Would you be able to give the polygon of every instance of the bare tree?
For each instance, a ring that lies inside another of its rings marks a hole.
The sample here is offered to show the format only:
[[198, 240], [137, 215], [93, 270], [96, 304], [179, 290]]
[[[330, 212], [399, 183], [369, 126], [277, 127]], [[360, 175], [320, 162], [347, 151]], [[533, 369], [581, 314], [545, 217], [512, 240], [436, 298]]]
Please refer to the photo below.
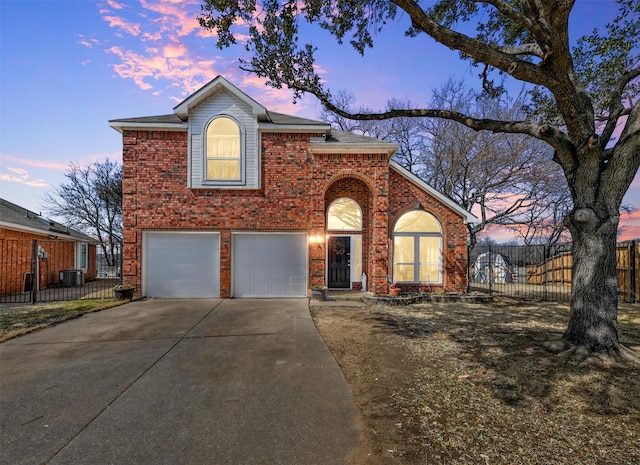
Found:
[[[561, 170], [552, 160], [553, 154], [547, 145], [532, 137], [516, 134], [493, 133], [486, 131], [474, 131], [455, 121], [443, 119], [422, 119], [422, 124], [425, 131], [429, 134], [427, 148], [422, 161], [423, 169], [420, 174], [429, 184], [453, 198], [468, 211], [475, 213], [479, 219], [478, 223], [468, 225], [471, 245], [475, 245], [478, 234], [492, 224], [514, 229], [527, 241], [539, 240], [543, 234], [548, 234], [556, 229], [563, 230], [562, 219], [556, 216], [554, 224], [549, 222], [554, 218], [553, 212], [566, 213], [566, 202], [558, 205], [558, 198], [568, 198], [567, 186], [557, 182], [562, 176]], [[432, 106], [467, 114], [478, 118], [515, 119], [522, 110], [521, 98], [510, 100], [506, 94], [503, 99], [487, 99], [473, 91], [465, 88], [462, 82], [448, 81], [444, 86], [433, 91]]]
[[50, 215], [60, 217], [70, 226], [96, 237], [100, 244], [108, 264], [112, 266], [116, 264], [115, 254], [122, 240], [122, 167], [118, 164], [107, 159], [103, 162], [96, 162], [86, 167], [71, 163], [65, 174], [67, 182], [55, 187], [51, 193], [47, 193], [45, 197], [46, 209]]

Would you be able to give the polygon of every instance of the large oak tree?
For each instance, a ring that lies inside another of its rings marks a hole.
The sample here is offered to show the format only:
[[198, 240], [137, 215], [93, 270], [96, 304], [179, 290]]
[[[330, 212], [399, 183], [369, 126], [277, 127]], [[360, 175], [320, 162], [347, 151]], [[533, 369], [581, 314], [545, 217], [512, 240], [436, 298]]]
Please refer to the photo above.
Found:
[[[580, 41], [577, 48], [572, 49], [569, 38], [569, 23], [575, 0], [441, 0], [434, 2], [403, 0], [265, 0], [261, 1], [203, 0], [200, 24], [216, 33], [219, 47], [231, 46], [241, 37], [251, 58], [240, 63], [242, 68], [266, 79], [271, 86], [292, 88], [296, 99], [304, 93], [313, 94], [330, 110], [344, 117], [359, 120], [379, 120], [397, 117], [432, 117], [454, 120], [476, 130], [525, 134], [547, 142], [554, 151], [554, 159], [561, 167], [572, 197], [573, 208], [564, 220], [572, 234], [574, 254], [571, 312], [564, 340], [578, 347], [581, 352], [628, 353], [619, 345], [617, 327], [616, 237], [621, 203], [640, 165], [640, 121], [639, 84], [640, 3], [636, 0], [618, 0], [620, 14], [614, 22]], [[498, 73], [533, 86], [529, 118], [514, 120], [476, 118], [459, 112], [436, 108], [411, 109], [393, 108], [379, 112], [351, 113], [337, 106], [330, 91], [324, 85], [315, 62], [316, 47], [299, 39], [309, 25], [316, 25], [329, 32], [341, 43], [346, 39], [360, 53], [373, 46], [375, 34], [391, 21], [407, 21], [406, 35], [422, 41], [428, 36], [472, 61], [481, 72], [480, 77], [486, 92], [498, 94], [502, 89], [493, 82]], [[470, 25], [475, 26], [477, 33], [469, 34]]]

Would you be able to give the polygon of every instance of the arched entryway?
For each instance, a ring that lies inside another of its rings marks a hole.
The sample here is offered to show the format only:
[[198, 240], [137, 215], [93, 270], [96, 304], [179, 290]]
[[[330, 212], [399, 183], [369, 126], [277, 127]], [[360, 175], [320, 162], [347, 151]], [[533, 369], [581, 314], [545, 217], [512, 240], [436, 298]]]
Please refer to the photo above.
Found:
[[361, 289], [363, 277], [367, 269], [367, 249], [369, 242], [369, 220], [370, 190], [364, 182], [356, 178], [349, 177], [338, 180], [330, 186], [325, 195], [326, 215], [326, 283], [329, 288], [338, 289]]

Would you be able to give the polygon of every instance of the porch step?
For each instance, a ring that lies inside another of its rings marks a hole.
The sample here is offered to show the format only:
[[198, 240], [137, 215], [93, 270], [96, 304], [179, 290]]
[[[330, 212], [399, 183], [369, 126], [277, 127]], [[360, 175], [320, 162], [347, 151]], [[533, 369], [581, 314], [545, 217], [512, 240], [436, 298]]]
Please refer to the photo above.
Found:
[[361, 302], [364, 295], [368, 295], [370, 293], [359, 291], [355, 291], [347, 290], [349, 291], [333, 290], [329, 290], [327, 293], [327, 300], [340, 301], [356, 301]]

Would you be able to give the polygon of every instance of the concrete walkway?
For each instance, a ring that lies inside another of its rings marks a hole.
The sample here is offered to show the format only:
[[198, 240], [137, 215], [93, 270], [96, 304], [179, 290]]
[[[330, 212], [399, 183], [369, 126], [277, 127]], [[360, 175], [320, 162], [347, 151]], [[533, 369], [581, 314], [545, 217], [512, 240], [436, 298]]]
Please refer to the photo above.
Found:
[[172, 464], [294, 464], [335, 465], [345, 463], [349, 454], [358, 446], [357, 408], [352, 394], [340, 370], [312, 323], [307, 299], [240, 300], [149, 300], [135, 302], [93, 314], [0, 344], [0, 464]]

